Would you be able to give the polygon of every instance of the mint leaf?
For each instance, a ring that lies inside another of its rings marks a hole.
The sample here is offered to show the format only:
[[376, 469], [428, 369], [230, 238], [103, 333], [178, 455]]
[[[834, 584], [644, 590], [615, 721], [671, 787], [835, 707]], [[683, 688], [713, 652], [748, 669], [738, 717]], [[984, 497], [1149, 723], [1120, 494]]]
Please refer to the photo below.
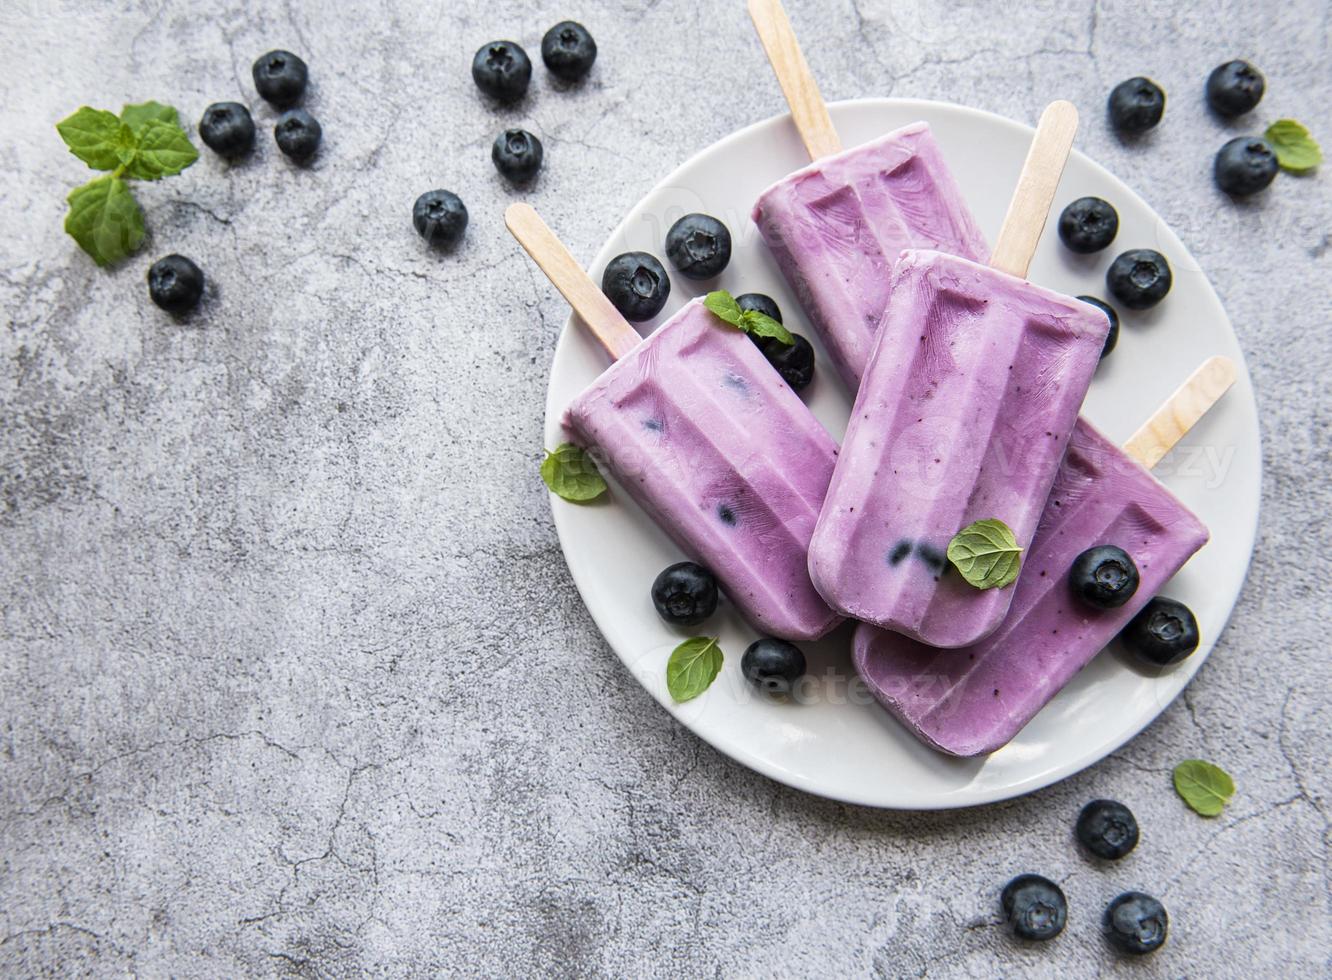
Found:
[[128, 125], [120, 123], [118, 129], [114, 143], [117, 159], [122, 167], [128, 166], [134, 158], [138, 149], [138, 141], [133, 131]]
[[138, 129], [137, 150], [126, 164], [125, 176], [146, 180], [154, 180], [179, 173], [198, 159], [198, 152], [183, 129], [177, 124], [164, 122], [156, 119], [149, 119]]
[[1263, 135], [1275, 151], [1280, 167], [1289, 172], [1299, 174], [1307, 173], [1317, 167], [1323, 160], [1321, 148], [1303, 125], [1293, 119], [1279, 119], [1271, 124]]
[[1235, 792], [1235, 785], [1230, 775], [1220, 768], [1206, 761], [1193, 759], [1178, 763], [1173, 772], [1174, 787], [1189, 807], [1202, 816], [1214, 817], [1220, 814]]
[[983, 519], [970, 524], [951, 539], [947, 549], [947, 556], [969, 584], [978, 589], [1003, 588], [1017, 580], [1021, 564], [1021, 550], [1011, 529], [999, 519]]
[[123, 107], [119, 118], [121, 122], [127, 124], [136, 134], [145, 123], [151, 120], [155, 120], [172, 125], [179, 126], [179, 118], [176, 108], [151, 101], [139, 104], [128, 104]]
[[133, 252], [142, 242], [144, 235], [143, 215], [126, 183], [118, 177], [108, 175], [95, 179], [68, 194], [69, 211], [64, 224], [65, 229], [94, 260], [100, 266], [105, 266]]
[[741, 328], [751, 335], [772, 338], [784, 345], [792, 346], [795, 342], [793, 335], [778, 321], [756, 310], [743, 311], [742, 317]]
[[57, 124], [57, 131], [72, 153], [91, 168], [99, 170], [113, 170], [122, 162], [119, 154], [122, 122], [112, 113], [84, 106]]
[[690, 637], [673, 650], [666, 668], [668, 691], [676, 702], [686, 702], [701, 694], [709, 687], [720, 671], [724, 657], [718, 643], [719, 637]]
[[571, 443], [563, 443], [553, 451], [548, 451], [541, 466], [541, 476], [548, 488], [563, 499], [579, 503], [594, 500], [607, 490], [607, 484], [591, 459], [581, 447]]
[[724, 321], [738, 327], [742, 327], [744, 313], [729, 292], [721, 290], [708, 293], [704, 300], [704, 306]]
[[724, 290], [717, 290], [707, 294], [704, 300], [704, 306], [721, 319], [747, 333], [762, 337], [771, 337], [788, 346], [795, 343], [794, 338], [779, 322], [757, 311], [751, 310], [742, 310], [732, 295]]

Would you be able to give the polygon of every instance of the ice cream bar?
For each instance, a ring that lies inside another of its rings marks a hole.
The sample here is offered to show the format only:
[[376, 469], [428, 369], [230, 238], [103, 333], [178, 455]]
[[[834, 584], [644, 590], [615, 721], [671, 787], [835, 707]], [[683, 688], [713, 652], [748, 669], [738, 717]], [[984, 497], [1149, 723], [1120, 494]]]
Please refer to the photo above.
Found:
[[989, 251], [927, 124], [920, 121], [844, 152], [779, 0], [751, 0], [750, 12], [790, 106], [796, 125], [814, 162], [779, 181], [760, 196], [751, 215], [793, 292], [822, 338], [830, 357], [852, 393], [858, 388], [891, 292], [891, 270], [900, 251], [907, 248], [935, 249], [985, 262]]
[[784, 639], [805, 640], [821, 637], [840, 622], [810, 583], [806, 560], [807, 546], [836, 460], [837, 444], [746, 335], [713, 315], [697, 298], [641, 341], [529, 206], [515, 203], [506, 213], [506, 224], [617, 360], [566, 410], [565, 425], [581, 443], [596, 450], [598, 462], [689, 556], [712, 571], [735, 606], [758, 630]]
[[1012, 599], [1013, 587], [976, 589], [950, 567], [945, 554], [953, 536], [977, 520], [998, 519], [1008, 526], [1022, 549], [1029, 545], [1105, 342], [1109, 321], [1092, 306], [1027, 282], [1024, 277], [1076, 127], [1076, 111], [1067, 103], [1055, 103], [1045, 111], [994, 256], [1006, 266], [990, 267], [936, 251], [905, 251], [893, 271], [889, 306], [849, 421], [842, 453], [810, 546], [810, 573], [821, 594], [839, 612], [938, 647], [957, 647], [976, 642], [1000, 624]]
[[[1212, 358], [1121, 451], [1083, 420], [1078, 422], [1018, 580], [1011, 610], [1001, 626], [981, 642], [962, 649], [938, 649], [868, 625], [859, 626], [852, 643], [855, 668], [879, 702], [923, 742], [950, 755], [971, 756], [992, 752], [1009, 742], [1064, 685], [1103, 648], [1209, 538], [1205, 526], [1147, 471], [1235, 380], [1234, 365], [1225, 358]], [[1110, 543], [1127, 550], [1140, 571], [1140, 585], [1128, 603], [1115, 609], [1093, 609], [1075, 597], [1068, 581], [1072, 561], [1087, 548]]]

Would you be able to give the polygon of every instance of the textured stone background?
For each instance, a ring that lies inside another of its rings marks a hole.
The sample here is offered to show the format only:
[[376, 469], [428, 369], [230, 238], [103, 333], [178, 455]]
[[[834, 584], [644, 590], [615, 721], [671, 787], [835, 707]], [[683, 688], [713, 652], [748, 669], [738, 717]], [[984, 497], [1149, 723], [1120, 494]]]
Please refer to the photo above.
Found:
[[[672, 723], [602, 644], [568, 577], [536, 472], [547, 369], [565, 307], [501, 230], [501, 209], [516, 197], [488, 163], [489, 142], [504, 123], [523, 123], [546, 141], [548, 168], [530, 195], [581, 256], [591, 255], [620, 215], [687, 154], [783, 106], [740, 3], [376, 3], [90, 2], [17, 0], [0, 12], [2, 347], [0, 407], [0, 973], [129, 975], [590, 974], [1093, 976], [1116, 968], [1093, 925], [1109, 896], [1135, 885], [1163, 897], [1172, 915], [1172, 944], [1138, 970], [1142, 976], [1317, 976], [1329, 968], [1327, 586], [1329, 580], [1329, 177], [1289, 178], [1243, 206], [1222, 199], [1209, 182], [1211, 155], [1230, 132], [1198, 104], [1206, 71], [1229, 56], [1251, 56], [1269, 75], [1269, 94], [1254, 121], [1294, 115], [1332, 144], [1332, 69], [1327, 2], [1079, 3], [792, 2], [792, 14], [828, 98], [889, 94], [953, 100], [1025, 119], [1056, 93], [1086, 110], [1080, 146], [1135, 186], [1179, 231], [1228, 303], [1264, 412], [1265, 502], [1255, 563], [1231, 625], [1193, 686], [1144, 735], [1094, 769], [1023, 800], [958, 814], [875, 813], [806, 797], [741, 769]], [[64, 193], [88, 176], [51, 127], [82, 102], [113, 108], [148, 97], [171, 101], [192, 121], [210, 101], [239, 98], [254, 106], [263, 137], [253, 158], [230, 169], [208, 153], [182, 177], [138, 189], [153, 237], [142, 252], [111, 272], [97, 270], [61, 232]], [[535, 55], [543, 29], [565, 15], [587, 22], [602, 51], [588, 84], [562, 91], [538, 65], [530, 98], [510, 111], [487, 108], [468, 79], [470, 52], [494, 36], [516, 37]], [[266, 136], [274, 114], [253, 95], [249, 63], [275, 45], [307, 57], [326, 144], [311, 170], [290, 167]], [[1011, 874], [1034, 868], [1062, 881], [1074, 909], [1070, 928], [1048, 949], [1019, 949], [995, 928], [998, 889]], [[1069, 840], [1077, 807], [1096, 794], [1128, 800], [1146, 828], [1143, 846], [1119, 868], [1092, 867]], [[1158, 77], [1173, 98], [1165, 127], [1136, 146], [1118, 143], [1098, 117], [1111, 84], [1140, 71]], [[148, 304], [143, 278], [153, 257], [176, 249], [196, 257], [213, 284], [203, 312], [177, 324]], [[428, 253], [407, 220], [416, 193], [442, 184], [464, 195], [473, 219], [465, 246], [451, 257]], [[1214, 822], [1185, 812], [1169, 788], [1169, 766], [1197, 754], [1225, 763], [1241, 790]]]

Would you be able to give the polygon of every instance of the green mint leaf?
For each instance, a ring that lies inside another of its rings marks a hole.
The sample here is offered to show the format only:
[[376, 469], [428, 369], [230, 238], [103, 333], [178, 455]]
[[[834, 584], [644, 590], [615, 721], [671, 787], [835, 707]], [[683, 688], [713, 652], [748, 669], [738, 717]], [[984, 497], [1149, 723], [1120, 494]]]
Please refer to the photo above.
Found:
[[113, 170], [122, 163], [119, 154], [119, 142], [121, 135], [121, 122], [113, 113], [84, 106], [56, 125], [57, 131], [72, 153], [91, 168], [98, 170]]
[[743, 311], [742, 317], [741, 328], [751, 335], [772, 338], [784, 345], [791, 346], [796, 342], [793, 335], [778, 321], [756, 310]]
[[1299, 174], [1307, 173], [1317, 167], [1323, 160], [1321, 148], [1303, 125], [1293, 119], [1279, 119], [1271, 124], [1263, 135], [1275, 151], [1280, 167], [1289, 172]]
[[1020, 573], [1021, 550], [1012, 531], [1002, 520], [985, 519], [974, 522], [956, 534], [948, 545], [947, 556], [969, 584], [978, 589], [1003, 588], [1014, 582]]
[[673, 650], [666, 668], [668, 691], [676, 702], [686, 702], [702, 694], [712, 683], [720, 671], [724, 657], [718, 643], [719, 637], [690, 637]]
[[139, 104], [128, 104], [123, 107], [119, 118], [121, 122], [127, 125], [136, 133], [142, 128], [143, 124], [151, 120], [155, 120], [172, 125], [179, 125], [179, 118], [176, 108], [151, 101]]
[[123, 179], [109, 175], [95, 179], [68, 194], [69, 209], [64, 228], [94, 260], [100, 266], [105, 266], [133, 252], [142, 242], [144, 235], [143, 214]]
[[198, 159], [198, 152], [180, 125], [150, 119], [143, 123], [137, 134], [137, 149], [126, 164], [124, 175], [138, 179], [153, 180], [179, 173]]
[[743, 312], [729, 292], [721, 290], [708, 293], [704, 300], [704, 306], [724, 321], [738, 327], [742, 327], [743, 319]]
[[541, 466], [541, 476], [548, 488], [563, 499], [579, 503], [593, 500], [606, 491], [607, 485], [592, 460], [582, 448], [571, 443], [563, 443], [553, 451], [548, 451]]
[[1173, 771], [1174, 787], [1189, 807], [1202, 816], [1214, 817], [1220, 814], [1235, 792], [1235, 785], [1230, 775], [1220, 768], [1206, 761], [1191, 759], [1179, 763]]
[[115, 140], [115, 150], [118, 161], [122, 167], [127, 167], [134, 159], [138, 149], [138, 141], [133, 130], [128, 125], [120, 123]]
[[774, 338], [783, 344], [789, 346], [795, 343], [794, 337], [777, 321], [757, 311], [746, 311], [741, 309], [732, 295], [724, 290], [717, 290], [707, 294], [704, 300], [705, 307], [724, 321], [752, 335]]

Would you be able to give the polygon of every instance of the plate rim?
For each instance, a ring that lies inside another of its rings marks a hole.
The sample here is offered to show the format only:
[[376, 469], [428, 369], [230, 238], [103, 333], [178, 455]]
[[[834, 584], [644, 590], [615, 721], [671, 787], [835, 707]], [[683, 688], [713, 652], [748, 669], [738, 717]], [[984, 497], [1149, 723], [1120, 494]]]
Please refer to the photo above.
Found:
[[[610, 639], [611, 631], [588, 598], [589, 587], [571, 561], [566, 546], [567, 522], [554, 494], [547, 492], [561, 553], [584, 606], [607, 645], [646, 693], [665, 709], [669, 717], [724, 756], [780, 784], [839, 803], [876, 809], [915, 812], [967, 809], [1018, 798], [1063, 781], [1109, 757], [1152, 725], [1191, 683], [1227, 629], [1248, 579], [1261, 518], [1263, 457], [1261, 416], [1243, 350], [1237, 360], [1237, 382], [1225, 398], [1247, 397], [1249, 414], [1255, 419], [1256, 456], [1252, 498], [1245, 502], [1253, 515], [1244, 552], [1244, 567], [1220, 628], [1200, 656], [1192, 657], [1173, 672], [1187, 672], [1177, 690], [1121, 737], [1098, 744], [1060, 766], [1005, 785], [978, 790], [965, 785], [926, 802], [895, 803], [830, 789], [797, 772], [785, 769], [749, 752], [744, 746], [710, 738], [695, 727], [689, 714], [640, 681], [631, 662]], [[594, 254], [594, 262], [608, 242], [626, 233], [640, 202], [673, 183], [702, 156], [748, 138], [757, 132], [794, 123], [788, 111], [748, 124], [695, 151], [642, 194], [604, 238]], [[1031, 138], [1036, 128], [991, 111], [942, 100], [889, 97], [852, 98], [827, 103], [835, 124], [839, 113], [861, 108], [942, 109], [980, 117]], [[1133, 199], [1151, 215], [1201, 272], [1201, 266], [1173, 229], [1143, 197], [1103, 165], [1076, 148], [1072, 152], [1111, 183], [1118, 193]], [[578, 329], [572, 310], [565, 318], [552, 353], [542, 432], [563, 431], [560, 419], [567, 405], [555, 405], [553, 368], [571, 335]], [[1201, 280], [1219, 309], [1226, 309], [1205, 271]], [[1238, 336], [1227, 312], [1224, 323], [1238, 346]], [[596, 280], [592, 263], [583, 267]], [[966, 799], [952, 798], [966, 792]]]

